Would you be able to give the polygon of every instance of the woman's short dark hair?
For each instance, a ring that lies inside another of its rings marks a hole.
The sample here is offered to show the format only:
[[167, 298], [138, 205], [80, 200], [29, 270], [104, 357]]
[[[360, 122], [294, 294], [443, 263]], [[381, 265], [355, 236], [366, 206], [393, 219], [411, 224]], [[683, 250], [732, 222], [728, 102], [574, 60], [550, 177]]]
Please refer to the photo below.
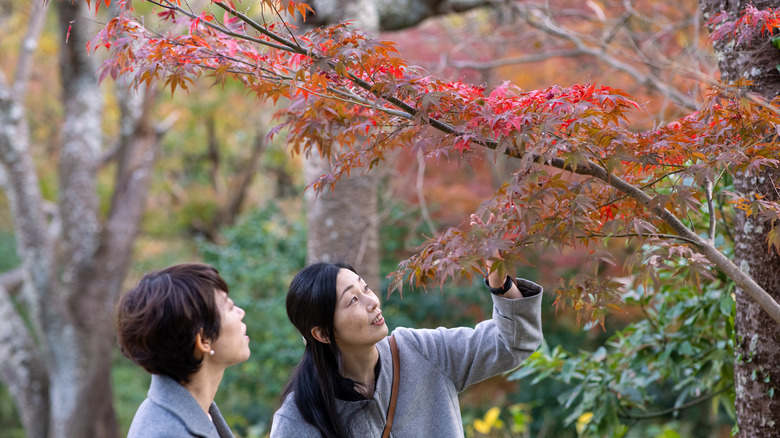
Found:
[[216, 340], [220, 331], [220, 313], [216, 300], [216, 291], [228, 291], [228, 287], [215, 268], [205, 264], [188, 263], [173, 266], [146, 274], [134, 288], [123, 295], [116, 307], [116, 326], [118, 343], [123, 354], [150, 373], [168, 376], [181, 383], [188, 383], [191, 375], [199, 369], [202, 359], [194, 356], [196, 337], [199, 332], [204, 339]]
[[[340, 353], [334, 337], [334, 317], [337, 299], [336, 284], [339, 271], [343, 268], [355, 272], [353, 267], [344, 263], [330, 263], [320, 262], [309, 265], [297, 273], [290, 285], [287, 296], [286, 307], [289, 319], [302, 335], [306, 344], [304, 354], [282, 394], [282, 402], [289, 393], [294, 392], [295, 403], [305, 420], [319, 429], [324, 438], [350, 436], [346, 421], [337, 415], [336, 406], [335, 388], [337, 380], [341, 379], [339, 373]], [[310, 332], [313, 327], [321, 327], [324, 336], [331, 340], [328, 344], [317, 341]]]

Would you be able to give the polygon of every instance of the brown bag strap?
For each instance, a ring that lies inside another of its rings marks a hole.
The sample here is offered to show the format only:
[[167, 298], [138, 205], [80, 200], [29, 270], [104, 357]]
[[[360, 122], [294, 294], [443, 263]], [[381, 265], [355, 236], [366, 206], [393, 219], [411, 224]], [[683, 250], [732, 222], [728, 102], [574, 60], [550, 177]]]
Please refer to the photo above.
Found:
[[393, 362], [393, 372], [392, 389], [389, 408], [388, 408], [386, 425], [382, 435], [383, 438], [388, 438], [392, 427], [393, 419], [395, 413], [400, 377], [400, 364], [399, 353], [396, 341], [393, 335], [389, 337], [389, 341], [391, 349], [391, 354]]

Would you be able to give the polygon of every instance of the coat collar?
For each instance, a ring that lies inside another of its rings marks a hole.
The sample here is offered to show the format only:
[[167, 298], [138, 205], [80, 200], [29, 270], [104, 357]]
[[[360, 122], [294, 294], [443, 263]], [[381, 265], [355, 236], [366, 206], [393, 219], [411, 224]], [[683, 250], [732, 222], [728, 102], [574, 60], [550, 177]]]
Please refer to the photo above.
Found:
[[214, 402], [210, 405], [209, 413], [212, 417], [213, 423], [190, 393], [180, 384], [170, 377], [161, 375], [152, 375], [151, 383], [148, 396], [153, 402], [163, 407], [177, 417], [194, 436], [209, 438], [233, 437]]

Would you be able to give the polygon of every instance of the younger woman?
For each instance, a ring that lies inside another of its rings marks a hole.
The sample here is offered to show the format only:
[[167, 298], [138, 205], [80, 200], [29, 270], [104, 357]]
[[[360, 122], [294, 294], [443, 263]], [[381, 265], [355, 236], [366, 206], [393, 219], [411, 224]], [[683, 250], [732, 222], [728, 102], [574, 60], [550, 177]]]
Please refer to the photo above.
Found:
[[147, 398], [136, 412], [128, 434], [128, 438], [183, 437], [232, 438], [232, 434], [213, 400], [226, 368], [249, 359], [250, 353], [246, 325], [242, 322], [245, 312], [228, 297], [228, 287], [215, 268], [201, 264], [181, 264], [145, 275], [136, 287], [122, 296], [116, 308], [117, 337], [122, 353], [153, 375]]
[[[316, 263], [301, 270], [292, 281], [287, 296], [287, 310], [289, 318], [303, 336], [306, 345], [304, 354], [282, 396], [283, 400], [273, 419], [271, 437], [380, 437], [386, 424], [393, 377], [393, 366], [387, 334], [388, 330], [382, 315], [378, 298], [353, 268], [344, 264]], [[390, 435], [396, 437], [450, 438], [464, 435], [457, 394], [470, 385], [514, 368], [540, 345], [542, 338], [540, 315], [541, 311], [541, 287], [527, 280], [502, 278], [495, 271], [485, 280], [493, 295], [493, 318], [469, 328], [408, 329], [400, 328], [394, 331], [400, 358], [399, 386], [396, 408]]]

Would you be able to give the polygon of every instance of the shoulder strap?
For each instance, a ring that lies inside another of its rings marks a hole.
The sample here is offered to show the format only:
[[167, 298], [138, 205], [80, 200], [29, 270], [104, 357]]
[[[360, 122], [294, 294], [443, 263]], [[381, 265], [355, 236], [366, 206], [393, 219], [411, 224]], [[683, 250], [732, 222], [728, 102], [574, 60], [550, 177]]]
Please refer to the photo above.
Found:
[[400, 361], [398, 347], [394, 335], [389, 337], [389, 341], [391, 349], [391, 354], [393, 361], [393, 372], [392, 389], [389, 408], [388, 409], [386, 425], [383, 432], [382, 437], [385, 438], [389, 437], [390, 431], [392, 427], [393, 419], [395, 413], [400, 377]]

